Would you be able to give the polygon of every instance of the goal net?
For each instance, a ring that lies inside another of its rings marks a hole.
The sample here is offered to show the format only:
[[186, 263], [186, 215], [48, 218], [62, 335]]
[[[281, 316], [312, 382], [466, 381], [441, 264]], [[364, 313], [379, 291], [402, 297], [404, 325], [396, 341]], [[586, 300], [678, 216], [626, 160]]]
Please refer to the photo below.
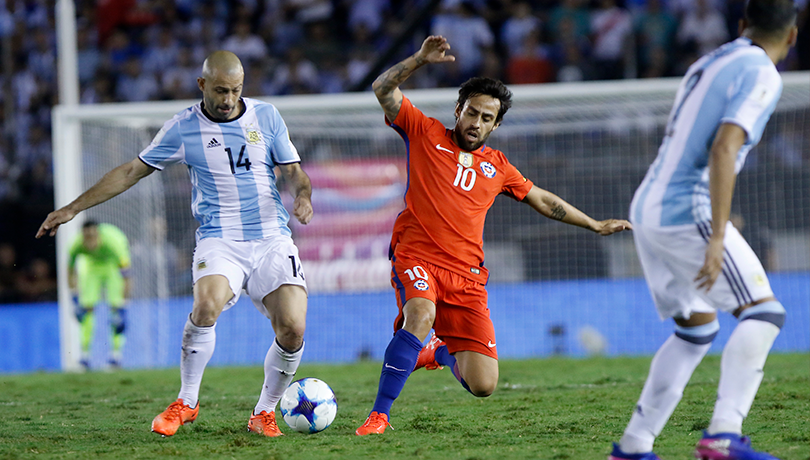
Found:
[[[277, 106], [302, 157], [302, 166], [312, 179], [315, 216], [309, 225], [290, 224], [304, 263], [310, 293], [307, 336], [307, 359], [326, 363], [380, 357], [391, 335], [396, 306], [389, 280], [388, 246], [394, 220], [403, 207], [403, 195], [408, 184], [404, 141], [383, 123], [382, 111], [371, 93], [263, 98]], [[566, 354], [651, 354], [672, 329], [658, 320], [641, 273], [630, 232], [605, 238], [549, 219], [506, 197], [499, 197], [488, 216], [484, 234], [490, 310], [496, 327], [499, 352], [504, 358]], [[597, 219], [625, 218], [634, 192], [657, 152], [678, 80], [662, 80], [514, 86], [514, 105], [488, 144], [504, 152], [525, 176]], [[809, 330], [810, 238], [810, 74], [785, 74], [785, 91], [758, 147], [751, 153], [737, 183], [733, 218], [769, 271], [777, 295], [788, 308], [790, 319], [775, 348], [785, 350], [810, 350]], [[173, 366], [178, 364], [182, 326], [191, 308], [191, 262], [196, 224], [190, 213], [191, 187], [185, 167], [175, 166], [149, 176], [124, 194], [88, 211], [59, 231], [59, 275], [64, 275], [66, 243], [84, 218], [117, 225], [129, 236], [133, 257], [133, 286], [124, 362], [129, 367]], [[59, 107], [54, 111], [57, 205], [65, 205], [115, 166], [134, 159], [168, 118], [197, 101]], [[219, 319], [217, 349], [212, 364], [260, 364], [272, 338], [272, 330], [244, 297]], [[452, 127], [456, 89], [406, 91], [406, 95], [426, 114]], [[75, 325], [64, 276], [59, 276], [64, 368], [74, 368], [78, 357]], [[103, 361], [104, 337], [96, 338], [94, 360]], [[283, 192], [289, 210], [292, 199]]]

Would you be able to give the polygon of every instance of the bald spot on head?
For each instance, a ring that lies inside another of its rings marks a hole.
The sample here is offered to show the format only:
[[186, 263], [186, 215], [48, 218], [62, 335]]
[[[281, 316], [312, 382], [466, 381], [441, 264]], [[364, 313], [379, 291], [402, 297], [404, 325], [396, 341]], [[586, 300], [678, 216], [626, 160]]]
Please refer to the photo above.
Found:
[[235, 77], [239, 75], [244, 75], [244, 71], [240, 60], [235, 54], [229, 51], [222, 50], [214, 52], [207, 57], [203, 64], [202, 71], [202, 77], [209, 80], [215, 76], [224, 76]]

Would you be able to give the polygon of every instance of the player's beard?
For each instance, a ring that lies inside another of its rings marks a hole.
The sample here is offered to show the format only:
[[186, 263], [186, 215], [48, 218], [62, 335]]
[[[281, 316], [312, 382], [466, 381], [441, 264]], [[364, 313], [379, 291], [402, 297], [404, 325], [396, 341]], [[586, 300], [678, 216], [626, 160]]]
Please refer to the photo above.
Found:
[[476, 150], [482, 146], [485, 142], [489, 136], [481, 136], [480, 130], [478, 132], [478, 136], [475, 141], [471, 142], [467, 139], [466, 132], [471, 131], [469, 130], [461, 132], [457, 128], [455, 134], [455, 139], [458, 146], [462, 148], [463, 150], [471, 152]]
[[[234, 107], [230, 107], [224, 104], [217, 105], [211, 105], [212, 109], [210, 111], [212, 117], [219, 121], [228, 121], [232, 117], [233, 113]], [[231, 109], [228, 111], [223, 111], [226, 109]]]
[[[225, 104], [217, 104], [215, 100], [204, 98], [204, 109], [210, 117], [221, 122], [229, 121], [235, 117], [234, 112], [242, 109], [239, 102], [232, 106]], [[231, 109], [227, 112], [223, 111], [223, 109]]]
[[227, 119], [233, 115], [233, 111], [235, 110], [235, 106], [230, 106], [226, 104], [221, 104], [216, 107], [218, 113], [223, 119]]

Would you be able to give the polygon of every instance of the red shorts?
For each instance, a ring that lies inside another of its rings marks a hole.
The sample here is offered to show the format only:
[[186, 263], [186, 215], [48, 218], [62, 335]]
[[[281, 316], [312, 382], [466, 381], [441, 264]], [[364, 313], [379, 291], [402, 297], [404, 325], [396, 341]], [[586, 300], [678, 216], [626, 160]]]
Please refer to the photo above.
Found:
[[393, 257], [391, 282], [396, 292], [399, 313], [394, 324], [395, 331], [400, 329], [404, 322], [403, 307], [408, 300], [415, 297], [430, 299], [436, 306], [436, 317], [433, 327], [438, 337], [445, 341], [450, 353], [461, 351], [473, 351], [497, 359], [496, 342], [494, 328], [487, 305], [487, 292], [484, 285], [419, 259], [400, 255]]

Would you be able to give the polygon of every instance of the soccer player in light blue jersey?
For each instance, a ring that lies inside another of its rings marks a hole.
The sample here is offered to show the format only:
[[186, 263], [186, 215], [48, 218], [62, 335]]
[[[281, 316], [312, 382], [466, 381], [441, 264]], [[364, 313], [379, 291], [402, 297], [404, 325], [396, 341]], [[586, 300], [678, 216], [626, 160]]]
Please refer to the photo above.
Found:
[[244, 288], [260, 312], [269, 318], [276, 335], [264, 362], [265, 378], [259, 400], [248, 422], [249, 430], [271, 437], [282, 435], [275, 420], [275, 406], [296, 372], [303, 352], [307, 298], [306, 284], [298, 253], [287, 224], [289, 216], [282, 203], [276, 184], [275, 168], [279, 169], [291, 187], [294, 198], [293, 215], [303, 224], [309, 223], [313, 215], [310, 179], [301, 167], [298, 152], [290, 140], [286, 125], [276, 108], [270, 104], [241, 97], [244, 74], [240, 60], [230, 51], [216, 51], [205, 60], [198, 85], [204, 96], [201, 102], [177, 114], [163, 126], [150, 145], [135, 159], [110, 171], [98, 182], [68, 205], [49, 214], [37, 233], [38, 238], [48, 233], [53, 236], [61, 224], [69, 221], [81, 211], [106, 201], [125, 191], [153, 172], [175, 163], [187, 165], [192, 185], [192, 211], [199, 224], [193, 264], [194, 303], [183, 332], [181, 360], [181, 388], [177, 400], [153, 420], [152, 430], [165, 436], [172, 436], [182, 424], [195, 421], [199, 411], [198, 396], [204, 370], [214, 351], [216, 321], [222, 311], [234, 305]]
[[692, 374], [709, 349], [719, 329], [717, 311], [732, 313], [739, 321], [723, 350], [717, 399], [710, 424], [693, 453], [700, 459], [768, 460], [777, 458], [752, 449], [749, 438], [741, 436], [743, 419], [747, 416], [763, 376], [763, 366], [773, 343], [785, 320], [785, 309], [774, 296], [761, 263], [729, 219], [735, 180], [751, 148], [757, 144], [780, 96], [783, 86], [775, 65], [784, 58], [797, 39], [796, 11], [792, 0], [749, 0], [744, 20], [740, 23], [741, 37], [722, 46], [693, 63], [681, 82], [657, 157], [636, 192], [630, 209], [635, 241], [644, 274], [661, 319], [674, 318], [675, 331], [656, 353], [638, 403], [620, 442], [616, 444], [608, 460], [629, 459], [656, 460], [652, 445], [677, 405]]

